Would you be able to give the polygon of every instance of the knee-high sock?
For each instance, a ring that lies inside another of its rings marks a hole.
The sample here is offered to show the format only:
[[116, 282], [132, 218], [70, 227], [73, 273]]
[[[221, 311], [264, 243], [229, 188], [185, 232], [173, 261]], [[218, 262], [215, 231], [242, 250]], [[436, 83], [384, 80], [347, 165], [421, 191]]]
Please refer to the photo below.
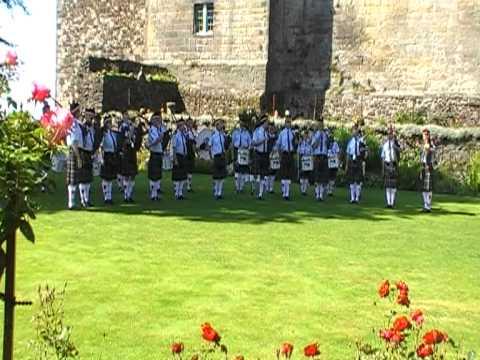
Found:
[[223, 196], [223, 192], [224, 180], [222, 179], [223, 180], [219, 180], [219, 196]]
[[428, 192], [427, 194], [428, 208], [430, 211], [432, 207], [432, 202], [433, 194], [432, 192]]
[[361, 186], [360, 184], [356, 184], [356, 196], [355, 200], [358, 202], [360, 200], [361, 190]]
[[315, 186], [315, 197], [316, 199], [320, 199], [321, 197], [320, 184], [316, 183]]
[[86, 199], [88, 203], [90, 202], [91, 188], [91, 183], [87, 183], [86, 186]]
[[157, 180], [159, 181], [156, 181], [156, 184], [157, 196], [159, 192], [160, 192], [161, 188], [161, 180]]
[[112, 195], [113, 183], [112, 181], [108, 181], [107, 186], [107, 200], [112, 200]]
[[173, 183], [174, 187], [174, 194], [177, 199], [179, 196], [179, 183], [178, 181], [174, 181]]
[[128, 199], [128, 195], [129, 181], [127, 178], [123, 178], [123, 185], [124, 199]]
[[258, 195], [259, 197], [263, 197], [264, 190], [265, 184], [265, 180], [263, 179], [261, 180], [259, 180], [259, 184]]
[[391, 189], [389, 188], [385, 188], [385, 197], [387, 205], [388, 206], [392, 205], [391, 204]]
[[392, 206], [395, 205], [396, 199], [396, 194], [397, 190], [396, 188], [392, 188], [391, 191], [391, 204]]
[[218, 195], [219, 184], [218, 180], [215, 179], [213, 180], [214, 186], [213, 185], [214, 191], [214, 196], [217, 197]]
[[124, 185], [124, 181], [123, 176], [119, 175], [117, 175], [117, 184], [119, 188], [123, 188], [125, 184]]
[[356, 197], [356, 185], [354, 184], [350, 184], [350, 189], [351, 201], [355, 201]]
[[284, 179], [281, 179], [281, 187], [282, 195], [283, 197], [287, 196], [284, 194], [286, 193], [285, 188], [286, 188], [285, 181]]
[[242, 191], [243, 191], [246, 179], [246, 176], [248, 175], [240, 174], [239, 175], [239, 190]]
[[86, 197], [86, 185], [84, 184], [79, 184], [80, 199], [82, 204], [82, 205], [86, 205], [87, 202]]
[[183, 196], [185, 183], [186, 183], [186, 180], [183, 180], [179, 182], [179, 196]]
[[191, 190], [192, 186], [192, 182], [193, 178], [192, 174], [187, 174], [187, 190]]
[[150, 189], [150, 198], [153, 199], [157, 196], [156, 193], [157, 193], [156, 186], [156, 182], [152, 180], [149, 181]]
[[108, 195], [109, 187], [109, 181], [105, 180], [102, 180], [102, 187], [104, 199], [105, 201], [108, 200], [109, 200], [109, 193]]
[[68, 185], [67, 190], [68, 188], [68, 207], [70, 208], [74, 206], [75, 204], [75, 195], [77, 186], [75, 185]]
[[235, 173], [234, 176], [234, 182], [236, 191], [240, 191], [241, 189], [241, 181], [242, 175], [238, 173]]
[[423, 201], [423, 205], [424, 209], [428, 209], [428, 193], [426, 192], [422, 192]]
[[323, 199], [324, 198], [325, 188], [324, 184], [320, 184], [319, 187], [319, 195], [320, 199]]
[[288, 197], [290, 196], [290, 185], [291, 181], [289, 180], [285, 180], [285, 196]]

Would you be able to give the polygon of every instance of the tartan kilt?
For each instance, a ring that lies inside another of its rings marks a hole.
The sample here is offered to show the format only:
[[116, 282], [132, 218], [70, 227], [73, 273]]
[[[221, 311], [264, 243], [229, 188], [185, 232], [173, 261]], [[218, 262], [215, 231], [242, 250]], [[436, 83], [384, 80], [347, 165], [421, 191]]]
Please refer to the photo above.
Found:
[[281, 162], [280, 169], [280, 179], [287, 180], [293, 180], [293, 179], [295, 175], [295, 166], [293, 153], [286, 152], [282, 152], [281, 155], [280, 164]]
[[70, 147], [69, 153], [67, 157], [66, 170], [66, 181], [67, 185], [78, 185], [79, 183], [79, 175], [78, 160], [73, 151]]
[[122, 176], [129, 177], [135, 177], [138, 173], [137, 156], [137, 152], [132, 148], [128, 148], [121, 154], [120, 159], [120, 173]]
[[425, 167], [422, 169], [421, 176], [421, 190], [424, 192], [432, 192], [433, 190], [433, 170], [429, 168]]
[[163, 154], [161, 153], [150, 152], [150, 155], [148, 163], [148, 170], [147, 168], [148, 175], [148, 179], [153, 181], [157, 181], [162, 179], [163, 161]]
[[384, 184], [385, 188], [397, 188], [398, 172], [398, 170], [396, 164], [392, 163], [384, 163]]
[[329, 181], [335, 181], [337, 177], [338, 169], [339, 168], [329, 168], [329, 178], [328, 176]]
[[325, 155], [318, 155], [314, 156], [314, 181], [319, 184], [327, 184], [329, 179], [328, 157]]
[[[250, 172], [250, 166], [248, 165], [239, 165], [238, 162], [238, 149], [236, 148], [234, 148], [234, 154], [233, 152], [234, 158], [234, 169], [235, 173], [245, 174], [249, 174]], [[252, 154], [250, 151], [250, 160], [252, 155]]]
[[358, 160], [350, 160], [349, 163], [347, 174], [348, 183], [351, 184], [355, 183], [359, 183], [363, 181], [362, 161]]
[[271, 172], [269, 158], [269, 154], [267, 153], [262, 153], [256, 152], [254, 153], [253, 170], [253, 174], [258, 176], [266, 176], [270, 175]]
[[103, 163], [101, 167], [100, 173], [100, 177], [105, 180], [110, 181], [112, 181], [116, 179], [118, 172], [118, 161], [119, 163], [118, 155], [117, 153], [105, 152], [103, 154]]
[[93, 167], [92, 152], [81, 149], [79, 149], [79, 153], [81, 161], [82, 161], [82, 165], [78, 170], [78, 183], [82, 184], [87, 183], [91, 183], [93, 180]]
[[193, 155], [188, 155], [185, 159], [185, 167], [187, 174], [192, 174], [195, 168], [195, 156]]
[[187, 180], [186, 162], [186, 158], [184, 155], [176, 154], [177, 164], [173, 163], [172, 174], [172, 181], [183, 181]]
[[227, 177], [227, 167], [225, 154], [218, 154], [214, 156], [213, 161], [213, 171], [212, 175], [213, 179], [218, 180], [219, 180], [223, 179]]

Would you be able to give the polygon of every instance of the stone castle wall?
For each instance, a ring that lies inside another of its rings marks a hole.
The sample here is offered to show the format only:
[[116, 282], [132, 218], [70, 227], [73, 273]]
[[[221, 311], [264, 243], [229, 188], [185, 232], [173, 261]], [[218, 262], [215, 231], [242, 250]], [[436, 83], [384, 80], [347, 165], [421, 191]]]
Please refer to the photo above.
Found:
[[[77, 99], [82, 102], [81, 98], [91, 91], [85, 91], [85, 87], [92, 87], [89, 83], [96, 80], [88, 72], [88, 57], [92, 56], [126, 60], [141, 61], [145, 52], [146, 10], [146, 0], [80, 0], [76, 1], [68, 0], [58, 0], [57, 7], [57, 14], [58, 18], [57, 29], [57, 96], [59, 101], [66, 106], [73, 99]], [[92, 99], [87, 99], [91, 106]]]
[[425, 111], [430, 118], [436, 116], [455, 118], [459, 122], [470, 125], [480, 125], [480, 0], [214, 0], [214, 30], [212, 36], [198, 36], [193, 33], [193, 6], [198, 0], [58, 0], [58, 20], [57, 91], [61, 103], [84, 95], [81, 89], [90, 87], [90, 75], [85, 73], [84, 61], [89, 56], [128, 60], [166, 67], [177, 77], [181, 94], [188, 111], [195, 115], [209, 113], [230, 115], [247, 106], [272, 110], [274, 95], [276, 109], [290, 108], [293, 113], [311, 117], [316, 98], [318, 115], [324, 107], [327, 115], [371, 118], [383, 116], [389, 119], [399, 112]]
[[476, 0], [361, 0], [335, 0], [334, 9], [335, 13], [331, 88], [327, 96], [326, 108], [329, 114], [338, 115], [345, 112], [367, 117], [382, 116], [390, 117], [399, 110], [411, 111], [415, 107], [434, 116], [456, 116], [468, 124], [480, 124], [478, 114], [480, 106], [480, 48], [478, 44], [480, 37], [480, 1]]

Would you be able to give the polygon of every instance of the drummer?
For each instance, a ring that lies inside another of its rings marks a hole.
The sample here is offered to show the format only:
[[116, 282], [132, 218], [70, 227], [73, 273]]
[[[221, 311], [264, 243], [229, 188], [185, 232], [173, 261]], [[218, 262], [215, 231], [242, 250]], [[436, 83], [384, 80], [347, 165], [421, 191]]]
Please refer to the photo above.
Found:
[[313, 174], [313, 150], [311, 144], [311, 135], [309, 130], [305, 129], [302, 133], [300, 142], [297, 149], [298, 156], [300, 160], [300, 188], [302, 196], [306, 196], [308, 188], [312, 180]]
[[234, 155], [235, 183], [235, 187], [237, 194], [243, 192], [245, 184], [250, 173], [250, 149], [252, 141], [252, 138], [247, 126], [246, 122], [242, 121], [240, 123], [240, 127], [234, 130], [232, 136]]
[[294, 134], [291, 127], [292, 125], [292, 120], [290, 116], [286, 112], [285, 127], [280, 133], [276, 143], [276, 149], [280, 152], [281, 156], [281, 162], [280, 173], [282, 188], [282, 195], [285, 200], [290, 200], [290, 185], [292, 180], [294, 176], [295, 169], [294, 158], [293, 156], [295, 151], [295, 139]]

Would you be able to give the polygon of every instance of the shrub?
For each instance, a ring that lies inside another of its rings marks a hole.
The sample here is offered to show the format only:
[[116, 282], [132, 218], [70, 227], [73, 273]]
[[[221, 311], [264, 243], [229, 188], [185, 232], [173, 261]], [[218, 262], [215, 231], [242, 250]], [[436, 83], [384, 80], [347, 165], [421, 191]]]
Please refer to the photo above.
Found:
[[469, 187], [474, 193], [478, 194], [480, 191], [480, 151], [476, 151], [472, 156], [468, 165], [467, 170], [467, 183]]
[[413, 112], [411, 111], [401, 111], [395, 114], [395, 122], [399, 124], [411, 124], [422, 125], [426, 123], [427, 114], [426, 114], [425, 110], [418, 110]]
[[39, 309], [32, 319], [36, 333], [36, 338], [28, 344], [33, 351], [35, 360], [45, 360], [54, 358], [60, 360], [75, 358], [80, 354], [71, 339], [71, 328], [64, 324], [64, 300], [66, 284], [60, 292], [46, 285], [44, 289], [40, 286], [38, 289], [39, 303]]

